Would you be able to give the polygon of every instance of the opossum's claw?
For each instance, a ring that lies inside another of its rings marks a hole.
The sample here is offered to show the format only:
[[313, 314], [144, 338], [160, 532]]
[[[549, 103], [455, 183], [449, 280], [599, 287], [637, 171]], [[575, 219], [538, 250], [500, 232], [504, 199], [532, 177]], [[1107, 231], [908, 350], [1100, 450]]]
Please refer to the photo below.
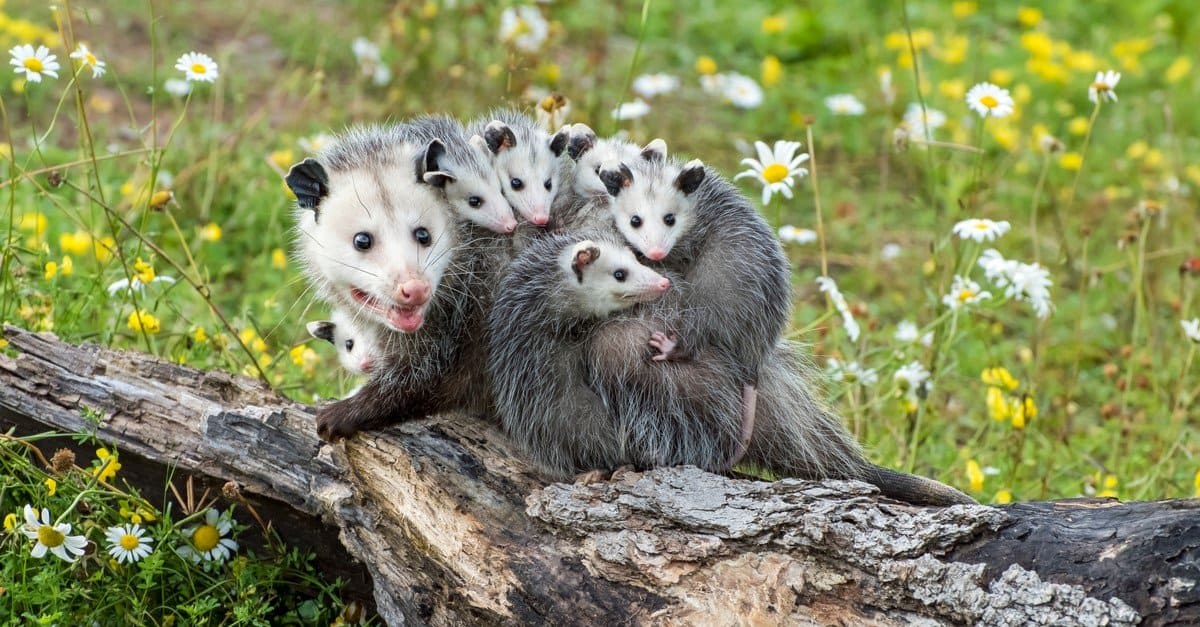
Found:
[[321, 439], [331, 443], [335, 443], [351, 436], [361, 430], [361, 424], [348, 409], [345, 405], [351, 398], [323, 407], [318, 411], [316, 421], [318, 434]]
[[666, 361], [672, 357], [671, 353], [674, 351], [677, 345], [677, 337], [661, 332], [654, 332], [648, 342], [650, 346], [657, 350], [658, 354], [653, 355], [651, 359], [654, 361]]

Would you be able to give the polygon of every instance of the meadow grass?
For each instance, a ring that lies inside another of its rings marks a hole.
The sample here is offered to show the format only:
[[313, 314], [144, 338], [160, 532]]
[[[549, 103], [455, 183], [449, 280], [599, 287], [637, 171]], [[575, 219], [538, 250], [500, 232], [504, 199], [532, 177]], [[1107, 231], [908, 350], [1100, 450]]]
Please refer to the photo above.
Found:
[[[701, 158], [733, 177], [754, 141], [801, 140], [812, 158], [789, 199], [777, 194], [764, 206], [758, 182], [738, 181], [775, 227], [787, 227], [796, 290], [792, 337], [808, 344], [817, 367], [837, 363], [829, 387], [832, 401], [878, 463], [937, 477], [988, 503], [1094, 494], [1137, 499], [1193, 496], [1199, 489], [1196, 345], [1181, 324], [1197, 316], [1200, 165], [1194, 65], [1200, 10], [1187, 3], [1066, 3], [1036, 8], [1015, 2], [695, 2], [559, 2], [537, 6], [501, 34], [506, 3], [414, 2], [300, 6], [280, 1], [151, 4], [121, 1], [1, 5], [0, 45], [47, 44], [59, 58], [59, 77], [32, 84], [8, 72], [0, 83], [4, 154], [0, 184], [0, 237], [5, 238], [0, 319], [67, 338], [147, 351], [181, 363], [260, 376], [283, 393], [305, 401], [341, 395], [355, 383], [338, 373], [331, 348], [308, 339], [303, 322], [325, 316], [289, 256], [292, 201], [280, 176], [331, 131], [436, 110], [470, 118], [502, 104], [529, 109], [553, 91], [572, 101], [569, 121], [585, 121], [604, 135], [621, 130], [639, 142], [663, 136], [673, 152]], [[985, 249], [1048, 272], [1052, 308], [1045, 318], [984, 274]], [[646, 99], [650, 111], [637, 119], [615, 120], [611, 109], [634, 98], [632, 77], [657, 71], [677, 76], [681, 87]], [[220, 69], [216, 82], [193, 82], [185, 97], [166, 91], [176, 58], [192, 49], [212, 55]], [[966, 91], [981, 81], [993, 83], [1014, 99], [1012, 115], [982, 117], [967, 107]], [[955, 224], [974, 217], [1009, 222], [1010, 231], [983, 244], [951, 233]], [[763, 88], [759, 103], [722, 95], [716, 74], [744, 74]], [[1115, 101], [1088, 95], [1099, 71], [1120, 71]], [[67, 57], [83, 41], [108, 67], [102, 78]], [[864, 108], [860, 115], [837, 115], [825, 102], [833, 94], [853, 94]], [[979, 294], [951, 293], [958, 274], [992, 297], [958, 308]], [[845, 297], [824, 298], [815, 280], [826, 273]], [[141, 278], [144, 290], [107, 290], [115, 281]], [[842, 310], [862, 328], [856, 341], [845, 330]]]

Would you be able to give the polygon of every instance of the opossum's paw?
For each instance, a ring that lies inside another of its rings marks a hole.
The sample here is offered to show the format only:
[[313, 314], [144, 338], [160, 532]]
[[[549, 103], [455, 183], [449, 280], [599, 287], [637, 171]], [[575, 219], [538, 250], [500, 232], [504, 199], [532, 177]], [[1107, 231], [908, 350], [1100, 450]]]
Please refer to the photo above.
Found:
[[661, 332], [654, 332], [648, 343], [659, 353], [650, 357], [654, 361], [666, 361], [672, 358], [672, 351], [674, 351], [677, 345], [677, 337]]
[[610, 478], [613, 481], [619, 481], [625, 474], [638, 471], [634, 465], [625, 464], [612, 471]]
[[318, 409], [316, 420], [318, 436], [327, 442], [334, 443], [349, 437], [361, 430], [361, 423], [347, 405], [346, 401], [340, 401]]
[[574, 483], [588, 485], [607, 480], [610, 476], [611, 473], [605, 470], [596, 469], [577, 474], [574, 479]]

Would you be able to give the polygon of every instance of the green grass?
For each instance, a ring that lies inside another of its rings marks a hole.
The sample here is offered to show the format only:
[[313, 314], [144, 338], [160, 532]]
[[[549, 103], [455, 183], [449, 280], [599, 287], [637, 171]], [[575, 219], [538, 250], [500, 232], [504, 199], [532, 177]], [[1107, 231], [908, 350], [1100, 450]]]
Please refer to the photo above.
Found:
[[[810, 118], [817, 175], [798, 181], [795, 199], [776, 198], [762, 210], [772, 224], [814, 228], [818, 181], [827, 253], [812, 245], [789, 245], [797, 296], [791, 335], [811, 345], [817, 365], [832, 357], [877, 369], [877, 385], [830, 384], [835, 402], [878, 463], [935, 476], [989, 503], [1003, 493], [1021, 501], [1099, 493], [1134, 499], [1192, 496], [1197, 487], [1197, 360], [1179, 322], [1200, 315], [1194, 300], [1196, 275], [1178, 271], [1182, 262], [1198, 255], [1197, 190], [1200, 186], [1200, 122], [1194, 65], [1200, 12], [1188, 2], [1054, 4], [1037, 23], [1022, 23], [1015, 2], [984, 3], [962, 17], [946, 2], [881, 3], [849, 0], [796, 3], [650, 2], [635, 74], [662, 71], [682, 77], [683, 89], [654, 98], [649, 116], [619, 124], [607, 114], [622, 98], [642, 23], [643, 4], [561, 2], [539, 7], [552, 22], [550, 39], [537, 54], [521, 53], [497, 40], [500, 6], [460, 0], [456, 8], [420, 3], [295, 6], [284, 2], [155, 5], [131, 2], [72, 4], [57, 15], [110, 66], [103, 79], [61, 77], [17, 91], [9, 73], [0, 85], [4, 129], [15, 157], [4, 161], [0, 234], [6, 234], [0, 315], [6, 322], [53, 331], [66, 339], [142, 349], [191, 365], [255, 374], [259, 365], [276, 389], [305, 401], [339, 395], [355, 383], [339, 375], [329, 346], [308, 342], [303, 322], [322, 316], [293, 263], [272, 264], [274, 250], [289, 250], [290, 208], [280, 171], [305, 156], [297, 140], [350, 125], [439, 110], [471, 118], [498, 104], [531, 107], [537, 94], [556, 89], [573, 100], [572, 118], [605, 132], [624, 127], [636, 141], [665, 137], [673, 152], [699, 157], [733, 176], [745, 141], [806, 140]], [[1025, 304], [1008, 302], [970, 261], [993, 245], [1007, 258], [1041, 262], [1052, 275], [1054, 312], [1043, 322]], [[777, 57], [784, 71], [756, 109], [738, 110], [701, 90], [694, 64], [701, 55], [758, 80], [765, 55]], [[982, 370], [1003, 365], [1020, 381], [1012, 396], [1029, 395], [1039, 410], [1021, 429], [989, 416]], [[216, 84], [198, 85], [187, 101], [162, 93], [176, 57], [192, 48], [214, 55], [222, 70]], [[985, 79], [999, 82], [1016, 96], [1016, 115], [983, 121], [964, 104], [962, 91]], [[920, 100], [949, 118], [929, 148], [910, 137], [905, 150], [892, 141], [907, 106]], [[62, 234], [80, 231], [115, 238], [118, 255], [73, 254], [74, 273], [46, 279], [46, 262], [63, 263]], [[852, 343], [815, 286], [823, 262], [846, 295], [864, 334]], [[951, 317], [941, 303], [956, 271], [978, 280], [996, 298]], [[379, 43], [394, 80], [380, 87], [361, 75], [350, 47], [356, 35]], [[1010, 221], [1012, 231], [985, 247], [950, 236], [953, 223], [973, 216]], [[932, 391], [909, 405], [892, 379], [897, 368], [915, 359], [934, 371]], [[175, 284], [154, 283], [136, 298], [104, 288], [130, 274], [139, 256]], [[1097, 70], [1120, 70], [1119, 100], [1094, 110], [1086, 92]], [[827, 95], [855, 93], [868, 109], [863, 116], [833, 116], [822, 102]], [[896, 342], [892, 334], [902, 319], [935, 333], [932, 347]], [[1084, 161], [1078, 171], [1063, 167], [1063, 153], [1045, 154], [1034, 131], [1048, 132]], [[56, 19], [43, 7], [0, 8], [54, 32]], [[136, 333], [127, 324], [134, 309], [148, 310], [161, 324], [157, 333]], [[909, 48], [904, 9], [917, 47], [916, 69], [903, 62]], [[149, 193], [170, 187], [173, 201], [148, 208]], [[22, 216], [44, 215], [42, 234], [21, 226]], [[895, 99], [885, 99], [878, 78], [890, 69]], [[763, 32], [767, 16], [782, 17], [782, 31]], [[202, 240], [201, 227], [219, 225], [219, 240]], [[153, 172], [173, 173], [171, 184], [151, 185]], [[747, 182], [743, 188], [757, 204], [761, 189]], [[0, 40], [6, 48], [20, 41], [6, 29]], [[898, 257], [884, 259], [887, 244], [899, 245]], [[972, 480], [972, 465], [995, 472]], [[1048, 45], [1049, 61], [1034, 55]], [[54, 187], [51, 170], [66, 179]]]

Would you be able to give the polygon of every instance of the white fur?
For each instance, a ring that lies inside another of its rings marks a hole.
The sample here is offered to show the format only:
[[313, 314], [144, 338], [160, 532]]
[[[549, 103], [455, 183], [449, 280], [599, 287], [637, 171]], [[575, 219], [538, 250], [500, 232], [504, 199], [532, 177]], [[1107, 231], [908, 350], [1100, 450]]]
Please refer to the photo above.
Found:
[[[548, 219], [550, 209], [560, 184], [559, 159], [549, 148], [550, 136], [543, 131], [535, 133], [519, 134], [517, 146], [504, 149], [493, 157], [493, 164], [502, 193], [514, 211], [530, 222]], [[513, 179], [518, 179], [524, 184], [520, 190], [513, 189]], [[546, 180], [551, 182], [551, 190], [545, 189]], [[529, 141], [526, 135], [535, 135], [533, 141]]]
[[[559, 259], [559, 267], [571, 287], [569, 291], [582, 311], [601, 318], [638, 303], [656, 299], [669, 287], [670, 283], [665, 277], [640, 263], [630, 249], [607, 242], [584, 240], [562, 252]], [[592, 247], [600, 251], [599, 257], [582, 269], [582, 282], [576, 275], [572, 266], [578, 252]], [[618, 281], [613, 274], [620, 269], [625, 272], [624, 281]]]
[[[326, 300], [370, 320], [397, 330], [404, 330], [389, 321], [389, 310], [394, 314], [404, 308], [399, 301], [401, 287], [415, 281], [426, 285], [431, 299], [452, 261], [456, 238], [449, 209], [431, 186], [416, 184], [414, 164], [416, 148], [405, 143], [385, 148], [394, 154], [374, 156], [379, 159], [364, 159], [364, 165], [346, 170], [329, 172], [328, 193], [316, 210], [297, 208], [300, 253], [308, 272]], [[359, 232], [370, 233], [373, 245], [366, 251], [357, 250], [353, 241]], [[431, 234], [431, 246], [421, 246], [413, 232], [422, 226]], [[407, 311], [423, 315], [426, 303], [407, 307]], [[351, 295], [355, 287], [369, 297], [366, 302]]]
[[[447, 164], [451, 166], [455, 180], [446, 183], [443, 189], [446, 200], [457, 217], [497, 233], [510, 233], [516, 228], [517, 224], [512, 207], [497, 185], [494, 176], [494, 170], [490, 167], [482, 171], [478, 168], [469, 167], [453, 167], [453, 157], [446, 156]], [[489, 163], [492, 156], [480, 137], [480, 142], [470, 141], [470, 149], [479, 152], [478, 159], [481, 163]], [[477, 207], [472, 207], [469, 200], [475, 196], [483, 203]]]
[[382, 334], [392, 332], [371, 322], [356, 320], [354, 316], [345, 310], [339, 308], [334, 310], [330, 321], [333, 326], [333, 343], [340, 364], [349, 372], [356, 375], [366, 375], [376, 366], [383, 353]]
[[622, 162], [629, 162], [639, 157], [639, 148], [635, 145], [616, 138], [607, 138], [596, 141], [593, 147], [581, 155], [577, 162], [573, 189], [576, 194], [585, 197], [605, 196], [607, 192], [604, 184], [599, 177], [599, 171], [606, 169], [617, 169]]
[[[659, 260], [669, 254], [682, 234], [686, 233], [694, 216], [694, 199], [682, 193], [673, 183], [683, 169], [674, 163], [652, 164], [639, 157], [634, 160], [625, 162], [633, 172], [633, 180], [630, 185], [621, 189], [609, 206], [618, 230], [630, 245], [649, 258], [654, 259], [653, 255], [661, 254]], [[674, 215], [674, 225], [667, 225], [664, 220], [669, 215]], [[631, 222], [635, 216], [640, 217], [641, 225], [635, 228]]]

